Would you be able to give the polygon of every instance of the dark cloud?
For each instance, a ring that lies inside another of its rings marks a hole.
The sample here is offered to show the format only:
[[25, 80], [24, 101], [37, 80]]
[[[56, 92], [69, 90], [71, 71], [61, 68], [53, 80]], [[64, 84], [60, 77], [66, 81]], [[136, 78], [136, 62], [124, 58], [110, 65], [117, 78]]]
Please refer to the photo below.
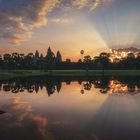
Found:
[[32, 32], [31, 34], [32, 29], [40, 27], [47, 24], [47, 16], [46, 18], [47, 13], [51, 11], [53, 8], [58, 2], [58, 0], [12, 0], [14, 1], [6, 0], [1, 0], [0, 3], [0, 38], [8, 39], [11, 43], [17, 44], [24, 40], [25, 40], [30, 37], [31, 37]]
[[[2, 38], [6, 39], [11, 43], [15, 44], [19, 44], [23, 41], [31, 37], [32, 35], [32, 31], [34, 28], [38, 28], [47, 24], [47, 14], [52, 11], [52, 10], [55, 6], [61, 8], [59, 9], [66, 7], [73, 8], [78, 8], [78, 9], [86, 7], [87, 8], [91, 10], [93, 10], [103, 3], [109, 2], [113, 0], [11, 0], [0, 0], [0, 38]], [[69, 22], [65, 20], [57, 18], [57, 20], [55, 19], [56, 20], [52, 20], [57, 23], [59, 22], [60, 23]]]

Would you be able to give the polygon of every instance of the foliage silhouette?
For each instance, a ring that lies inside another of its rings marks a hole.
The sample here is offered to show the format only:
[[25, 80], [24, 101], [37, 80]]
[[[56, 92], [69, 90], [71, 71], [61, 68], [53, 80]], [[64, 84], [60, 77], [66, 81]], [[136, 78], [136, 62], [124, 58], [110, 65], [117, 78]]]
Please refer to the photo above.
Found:
[[89, 55], [83, 56], [84, 54], [84, 50], [81, 50], [80, 54], [82, 55], [82, 59], [80, 59], [76, 62], [72, 62], [71, 59], [67, 58], [66, 60], [62, 60], [62, 56], [59, 50], [56, 54], [51, 50], [50, 46], [47, 51], [46, 56], [43, 56], [42, 52], [41, 55], [38, 50], [34, 53], [36, 54], [30, 53], [26, 54], [28, 55], [16, 53], [9, 54], [7, 53], [2, 56], [1, 54], [0, 57], [0, 69], [32, 69], [30, 70], [36, 69], [45, 70], [54, 69], [65, 70], [70, 69], [68, 70], [75, 69], [101, 70], [108, 69], [122, 70], [131, 69], [140, 69], [140, 53], [136, 56], [132, 53], [128, 53], [127, 57], [119, 59], [115, 57], [113, 61], [111, 61], [110, 54], [105, 52], [100, 53], [100, 55], [93, 58]]
[[[103, 94], [108, 93], [118, 93], [116, 94], [123, 93], [136, 94], [140, 93], [140, 77], [104, 77], [106, 76], [102, 77], [78, 77], [77, 78], [71, 77], [33, 77], [26, 79], [27, 78], [22, 78], [6, 80], [1, 80], [0, 83], [0, 90], [2, 90], [5, 92], [11, 92], [15, 94], [20, 93], [27, 91], [29, 93], [37, 93], [44, 88], [49, 96], [50, 96], [55, 93], [59, 93], [61, 91], [62, 85], [64, 82], [68, 85], [70, 85], [72, 81], [78, 81], [79, 85], [80, 87], [81, 85], [81, 89], [79, 92], [82, 94], [87, 93], [84, 91], [89, 91], [93, 89], [93, 87], [99, 90], [99, 92]], [[125, 86], [125, 91], [124, 89]]]

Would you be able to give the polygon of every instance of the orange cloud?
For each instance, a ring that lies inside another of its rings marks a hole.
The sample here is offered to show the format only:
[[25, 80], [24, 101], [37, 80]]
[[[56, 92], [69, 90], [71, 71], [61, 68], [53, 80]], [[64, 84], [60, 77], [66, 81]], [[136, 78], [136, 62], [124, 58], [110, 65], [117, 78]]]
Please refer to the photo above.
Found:
[[[10, 1], [6, 0], [4, 1], [0, 1], [0, 38], [3, 38], [7, 40], [11, 43], [16, 45], [21, 43], [21, 42], [31, 38], [33, 29], [41, 27], [47, 25], [48, 19], [48, 13], [50, 13], [54, 8], [58, 8], [58, 6], [60, 10], [68, 6], [70, 11], [72, 7], [76, 8], [78, 8], [77, 9], [86, 7], [90, 10], [93, 10], [103, 4], [111, 1], [113, 0], [93, 0], [95, 1], [89, 0], [66, 0], [68, 1], [62, 0], [38, 0]], [[59, 18], [51, 18], [51, 15], [50, 17], [50, 23], [68, 24], [73, 22], [73, 20], [72, 19], [57, 17]]]
[[[2, 106], [5, 111], [6, 109], [6, 115], [2, 120], [0, 123], [1, 126], [3, 126], [5, 127], [0, 129], [4, 132], [4, 135], [7, 139], [7, 137], [10, 139], [18, 139], [19, 137], [26, 138], [28, 137], [24, 135], [29, 132], [31, 133], [30, 138], [31, 139], [37, 140], [38, 139], [43, 140], [47, 140], [47, 139], [51, 140], [54, 139], [51, 133], [47, 130], [48, 121], [45, 117], [38, 115], [34, 115], [32, 112], [32, 108], [30, 104], [28, 102], [22, 101], [20, 97], [15, 97], [17, 98], [11, 98], [13, 99], [9, 100], [9, 103]], [[19, 132], [19, 135], [11, 135], [11, 132], [14, 132], [15, 134]]]
[[90, 10], [94, 10], [95, 9], [99, 6], [112, 1], [113, 0], [73, 0], [72, 2], [74, 6], [76, 6], [80, 8], [86, 7], [90, 9]]
[[[28, 1], [12, 1], [12, 3], [7, 4], [7, 1], [1, 1], [0, 4], [3, 7], [0, 7], [0, 38], [2, 38], [6, 39], [10, 41], [10, 43], [17, 44], [31, 37], [32, 33], [30, 32], [35, 28], [37, 28], [43, 26], [47, 24], [47, 16], [46, 18], [47, 13], [49, 13], [58, 2], [58, 0], [32, 0]], [[8, 7], [6, 6], [8, 5]]]
[[61, 17], [63, 18], [52, 18], [48, 21], [51, 23], [64, 24], [69, 24], [73, 23], [73, 19], [71, 18], [65, 18]]

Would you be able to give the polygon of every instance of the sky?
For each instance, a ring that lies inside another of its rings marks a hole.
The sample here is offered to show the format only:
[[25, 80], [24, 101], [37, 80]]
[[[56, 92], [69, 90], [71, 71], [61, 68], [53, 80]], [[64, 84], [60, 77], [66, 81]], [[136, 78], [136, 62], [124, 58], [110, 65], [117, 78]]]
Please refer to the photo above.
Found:
[[73, 60], [77, 60], [81, 57], [80, 54], [80, 50], [84, 50], [86, 55], [90, 55], [93, 57], [104, 51], [108, 52], [110, 48], [129, 47], [140, 47], [140, 41], [139, 39], [140, 35], [140, 25], [139, 27], [140, 19], [140, 0], [0, 0], [0, 54], [7, 53], [17, 52], [26, 54], [30, 52], [34, 52], [37, 50], [45, 55], [49, 46], [50, 46], [55, 53], [58, 49], [62, 53], [63, 59], [70, 58]]

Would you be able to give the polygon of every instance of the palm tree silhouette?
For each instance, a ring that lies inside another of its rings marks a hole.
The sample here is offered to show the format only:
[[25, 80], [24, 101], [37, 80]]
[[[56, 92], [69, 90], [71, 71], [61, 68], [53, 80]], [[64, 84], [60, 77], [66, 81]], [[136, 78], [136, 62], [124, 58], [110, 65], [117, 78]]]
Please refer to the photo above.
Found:
[[82, 50], [80, 51], [81, 57], [82, 63], [83, 61], [84, 50]]

